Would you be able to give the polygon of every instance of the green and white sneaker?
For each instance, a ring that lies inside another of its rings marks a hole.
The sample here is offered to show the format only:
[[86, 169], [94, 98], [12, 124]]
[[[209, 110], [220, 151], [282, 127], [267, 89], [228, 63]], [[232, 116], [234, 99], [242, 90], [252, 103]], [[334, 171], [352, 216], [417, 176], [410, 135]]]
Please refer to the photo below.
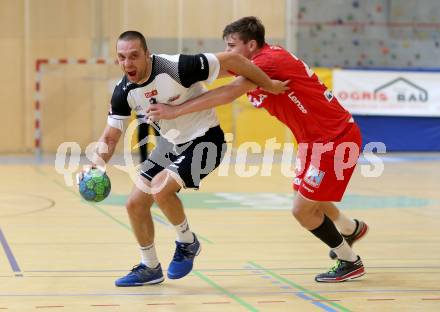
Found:
[[332, 283], [341, 282], [351, 279], [354, 279], [360, 277], [365, 274], [364, 267], [362, 261], [358, 255], [357, 261], [352, 262], [338, 259], [335, 266], [327, 272], [319, 274], [315, 277], [315, 281], [320, 282]]

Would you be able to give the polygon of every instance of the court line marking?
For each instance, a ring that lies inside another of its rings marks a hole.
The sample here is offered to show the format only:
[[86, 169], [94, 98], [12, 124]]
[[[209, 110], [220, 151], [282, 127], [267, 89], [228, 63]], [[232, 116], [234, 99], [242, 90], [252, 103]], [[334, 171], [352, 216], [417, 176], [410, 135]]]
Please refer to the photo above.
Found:
[[17, 261], [5, 237], [1, 228], [0, 226], [0, 242], [3, 248], [5, 254], [14, 273], [16, 273], [16, 276], [22, 276], [21, 272], [22, 273]]
[[[270, 270], [265, 268], [258, 264], [252, 261], [247, 262], [253, 267], [264, 272], [268, 275], [284, 283], [294, 287], [295, 288], [302, 291], [303, 293], [313, 297], [317, 299], [324, 300], [329, 300], [328, 298], [324, 297], [313, 291], [307, 289], [292, 281], [281, 276]], [[327, 304], [332, 306], [333, 307], [345, 312], [351, 312], [351, 310], [341, 305], [334, 302], [328, 302]], [[327, 305], [323, 305], [327, 308], [324, 309], [328, 308], [332, 310], [326, 310], [328, 311], [336, 311], [332, 308], [327, 306]], [[313, 304], [323, 304], [320, 302], [313, 302]], [[321, 306], [320, 306], [321, 308], [325, 308]], [[300, 294], [297, 295], [300, 296]]]
[[[180, 296], [212, 296], [218, 294], [214, 292], [201, 293], [199, 292], [188, 293], [168, 292], [156, 292], [148, 291], [150, 292], [136, 293], [122, 293], [112, 292], [106, 293], [0, 293], [0, 297], [105, 297], [109, 296], [120, 297], [150, 297], [157, 296], [161, 297]], [[264, 289], [260, 291], [238, 291], [234, 293], [244, 296], [249, 296], [279, 295], [288, 294], [296, 295], [305, 292], [292, 290], [278, 291], [267, 291], [268, 287], [264, 287]], [[327, 293], [334, 293], [338, 294], [345, 293], [387, 293], [387, 291], [363, 290], [365, 291], [345, 291], [315, 291], [316, 294]], [[405, 293], [426, 293], [433, 292], [424, 290], [416, 291], [407, 291], [389, 291], [392, 293], [401, 293], [405, 296]], [[430, 298], [424, 297], [414, 297], [413, 300], [440, 300], [440, 297], [434, 297]], [[343, 300], [336, 299], [320, 300], [311, 298], [317, 302], [331, 302], [337, 300], [341, 301]]]
[[[310, 302], [314, 305], [328, 312], [336, 312], [338, 311], [321, 302], [327, 302], [332, 300], [317, 300], [311, 297], [306, 295], [302, 292], [295, 292], [294, 294], [298, 297], [305, 300]], [[262, 278], [268, 279], [272, 281], [272, 284], [276, 284], [278, 285], [282, 283], [278, 280], [273, 280], [273, 277], [266, 275], [265, 274], [261, 275], [260, 271], [254, 271], [255, 268], [250, 267], [253, 271], [254, 275], [255, 275], [255, 273], [261, 277]], [[286, 286], [282, 286], [281, 288], [285, 288]], [[288, 285], [287, 287], [291, 288], [289, 286]], [[341, 300], [336, 300], [339, 301]]]
[[89, 306], [96, 307], [105, 307], [116, 306], [120, 306], [120, 304], [92, 304]]
[[254, 307], [250, 304], [245, 301], [238, 296], [230, 292], [216, 283], [200, 272], [193, 269], [192, 273], [210, 285], [214, 288], [226, 295], [250, 311], [260, 311]]
[[[130, 226], [116, 218], [98, 205], [91, 202], [86, 202], [88, 201], [83, 200], [84, 203], [94, 208], [101, 213], [125, 228], [131, 232], [132, 232], [132, 228]], [[64, 185], [58, 181], [50, 177], [39, 168], [34, 167], [37, 173], [44, 176], [63, 189], [74, 195], [78, 198], [82, 199], [80, 195]], [[171, 224], [165, 221], [161, 216], [154, 212], [152, 212], [153, 219], [159, 223], [171, 227]], [[213, 244], [212, 241], [198, 234], [197, 235], [198, 238], [206, 243]]]
[[[124, 272], [127, 270], [121, 269], [105, 269], [83, 270], [48, 270], [43, 269], [39, 270], [26, 270], [26, 272], [41, 273], [87, 273], [94, 272], [98, 273], [103, 272]], [[402, 269], [406, 270], [411, 269], [440, 269], [440, 266], [398, 266], [394, 267], [388, 266], [368, 266], [368, 270], [375, 269]], [[266, 268], [267, 270], [276, 271], [306, 270], [314, 270], [312, 271], [327, 269], [324, 267], [285, 267], [279, 268]], [[249, 269], [243, 268], [226, 268], [210, 269], [198, 269], [198, 271], [205, 272], [236, 272], [245, 271], [248, 273]], [[436, 274], [440, 272], [424, 271], [414, 271], [413, 273], [423, 273]], [[393, 272], [370, 272], [369, 270], [369, 274], [373, 273], [375, 274], [382, 273], [395, 273]], [[280, 275], [290, 275], [296, 273], [280, 273]], [[312, 274], [311, 272], [306, 274]]]
[[22, 194], [0, 193], [0, 200], [2, 194], [12, 195], [21, 196], [25, 196], [37, 198], [45, 200], [49, 202], [49, 205], [42, 208], [38, 208], [33, 210], [22, 212], [12, 214], [0, 215], [1, 218], [13, 217], [38, 213], [45, 210], [49, 209], [55, 206], [55, 201], [47, 197], [42, 196], [28, 193]]
[[[314, 300], [312, 297], [308, 296], [303, 293], [298, 293], [297, 296], [307, 301], [309, 301], [313, 304], [325, 310], [325, 311], [332, 312], [336, 312], [339, 310], [332, 309], [334, 308], [328, 306], [321, 302], [315, 301]], [[330, 301], [329, 303], [331, 303]]]
[[370, 301], [393, 301], [397, 299], [393, 298], [368, 298], [365, 300]]

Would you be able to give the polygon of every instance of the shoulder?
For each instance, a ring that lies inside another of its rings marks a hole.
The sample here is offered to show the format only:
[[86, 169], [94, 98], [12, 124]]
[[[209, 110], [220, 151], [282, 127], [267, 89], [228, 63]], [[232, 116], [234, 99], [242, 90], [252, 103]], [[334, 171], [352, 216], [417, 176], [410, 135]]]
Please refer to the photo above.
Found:
[[135, 87], [136, 85], [130, 82], [126, 76], [124, 75], [121, 80], [118, 81], [114, 89], [111, 100], [112, 105], [123, 105], [127, 103], [127, 98], [129, 91]]
[[253, 63], [261, 69], [268, 74], [272, 73], [277, 67], [278, 61], [277, 63], [277, 58], [274, 54], [270, 49], [265, 48], [255, 56], [252, 59], [252, 63]]
[[256, 62], [263, 62], [261, 63], [268, 62], [272, 62], [280, 58], [284, 58], [290, 55], [288, 51], [283, 48], [278, 46], [267, 45], [262, 48], [262, 50], [252, 59]]
[[180, 55], [180, 54], [171, 55], [165, 54], [154, 54], [154, 57], [157, 62], [173, 62], [177, 63], [179, 61]]
[[136, 86], [136, 85], [129, 81], [126, 75], [124, 75], [116, 84], [115, 89], [114, 87], [114, 92], [116, 92], [119, 94], [128, 94], [128, 91]]
[[159, 54], [157, 55], [153, 55], [153, 63], [152, 72], [148, 83], [155, 79], [158, 75], [165, 74], [167, 75], [179, 83], [180, 83], [179, 72], [179, 64], [180, 54], [175, 55]]
[[204, 81], [217, 75], [218, 75], [218, 71], [217, 67], [219, 67], [218, 60], [214, 54], [208, 53], [201, 53], [190, 55], [185, 54], [171, 55], [157, 55], [162, 60], [155, 63], [155, 74], [159, 71], [164, 71], [160, 68], [168, 68], [166, 72], [170, 75], [185, 88], [189, 88], [193, 84], [200, 81]]

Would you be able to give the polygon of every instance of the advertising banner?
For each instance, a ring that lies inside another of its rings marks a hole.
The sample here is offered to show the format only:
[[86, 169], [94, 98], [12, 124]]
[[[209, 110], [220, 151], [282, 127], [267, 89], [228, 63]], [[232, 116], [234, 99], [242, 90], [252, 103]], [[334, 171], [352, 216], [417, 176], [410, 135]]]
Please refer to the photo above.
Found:
[[345, 70], [334, 70], [333, 75], [333, 91], [343, 106], [353, 114], [364, 115], [401, 116], [413, 116], [440, 117], [440, 73], [427, 72], [379, 71]]

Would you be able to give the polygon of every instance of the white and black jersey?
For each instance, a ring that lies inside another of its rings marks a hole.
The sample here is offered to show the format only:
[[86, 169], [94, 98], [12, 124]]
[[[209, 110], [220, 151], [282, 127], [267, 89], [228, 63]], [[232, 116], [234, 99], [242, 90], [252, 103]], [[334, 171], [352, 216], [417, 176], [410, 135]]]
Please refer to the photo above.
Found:
[[[133, 109], [138, 118], [145, 118], [147, 107], [156, 103], [164, 103], [170, 105], [179, 105], [191, 98], [195, 97], [207, 91], [202, 82], [210, 83], [217, 78], [220, 69], [220, 65], [216, 55], [209, 53], [193, 55], [152, 55], [152, 71], [148, 80], [141, 84], [131, 83], [125, 75], [115, 88], [112, 96], [108, 119], [108, 125], [113, 126], [117, 120], [128, 119]], [[209, 109], [177, 117], [172, 120], [159, 120], [160, 134], [173, 144], [185, 143], [203, 135], [211, 128], [219, 124], [214, 109]]]

